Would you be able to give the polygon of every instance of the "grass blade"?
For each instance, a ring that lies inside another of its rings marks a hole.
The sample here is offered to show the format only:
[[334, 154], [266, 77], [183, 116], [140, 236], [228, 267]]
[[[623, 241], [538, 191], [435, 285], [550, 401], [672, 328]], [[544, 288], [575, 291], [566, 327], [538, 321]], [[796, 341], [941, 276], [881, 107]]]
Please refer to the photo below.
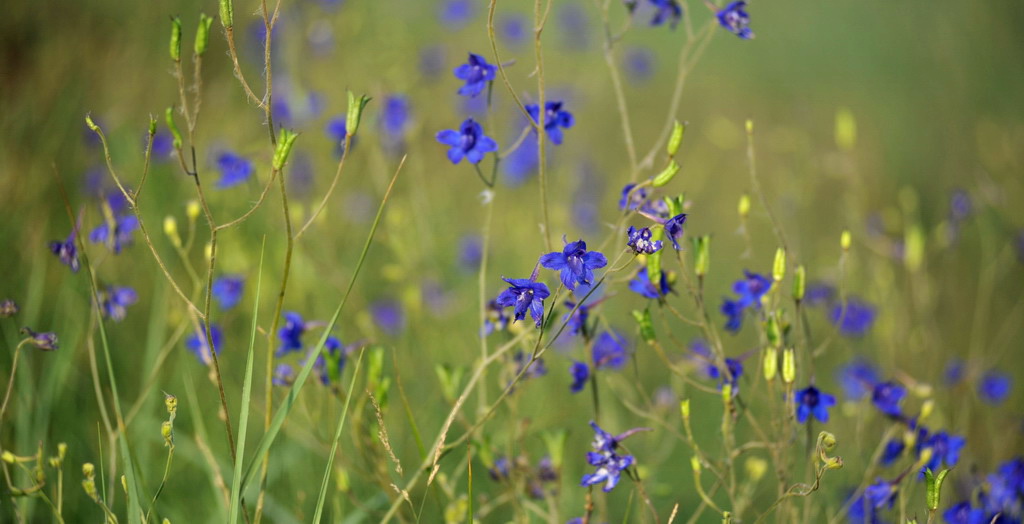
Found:
[[361, 362], [365, 352], [363, 347], [357, 360], [349, 386], [345, 403], [334, 437], [319, 492], [316, 508], [312, 522], [317, 523], [321, 522], [323, 506], [325, 501], [327, 488], [329, 482], [334, 460], [351, 401], [355, 384], [359, 377], [359, 373]]

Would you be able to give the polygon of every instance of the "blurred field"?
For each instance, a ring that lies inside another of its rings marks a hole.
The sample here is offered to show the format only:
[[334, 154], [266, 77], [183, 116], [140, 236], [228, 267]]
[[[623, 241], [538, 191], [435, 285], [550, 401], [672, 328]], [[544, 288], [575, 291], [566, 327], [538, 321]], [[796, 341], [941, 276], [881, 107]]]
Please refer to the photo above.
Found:
[[[959, 4], [838, 0], [830, 2], [754, 2], [748, 7], [757, 39], [742, 41], [719, 27], [686, 81], [678, 114], [667, 115], [687, 28], [650, 27], [639, 17], [615, 48], [639, 157], [657, 147], [657, 160], [641, 179], [661, 169], [663, 125], [673, 116], [689, 123], [679, 157], [682, 170], [662, 194], [686, 193], [687, 236], [712, 235], [711, 268], [704, 285], [711, 321], [721, 330], [720, 302], [745, 269], [769, 274], [778, 241], [757, 194], [744, 232], [736, 210], [741, 195], [752, 193], [744, 121], [753, 120], [758, 172], [766, 201], [783, 227], [792, 264], [805, 264], [809, 281], [830, 282], [878, 306], [878, 320], [864, 338], [836, 337], [812, 370], [800, 367], [798, 387], [810, 382], [841, 397], [834, 370], [855, 357], [866, 357], [914, 391], [909, 406], [935, 400], [929, 425], [967, 436], [967, 445], [949, 482], [942, 508], [970, 493], [970, 482], [1022, 452], [1021, 342], [1024, 205], [1024, 7], [1006, 0]], [[402, 154], [408, 155], [363, 270], [334, 332], [345, 343], [366, 339], [384, 348], [383, 373], [390, 382], [383, 419], [404, 474], [397, 474], [379, 440], [374, 409], [358, 381], [329, 487], [325, 521], [379, 521], [422, 459], [418, 437], [428, 449], [455, 400], [444, 395], [434, 366], [472, 368], [480, 356], [478, 269], [461, 263], [461, 241], [481, 234], [488, 213], [479, 196], [484, 187], [467, 163], [452, 166], [434, 135], [473, 115], [505, 150], [526, 124], [501, 81], [495, 82], [491, 115], [455, 93], [461, 83], [450, 73], [471, 51], [492, 58], [486, 27], [487, 2], [474, 2], [466, 23], [446, 27], [435, 1], [284, 0], [273, 54], [274, 94], [291, 109], [287, 126], [301, 133], [286, 172], [293, 221], [304, 221], [331, 183], [338, 157], [323, 128], [346, 110], [345, 89], [373, 96], [329, 207], [296, 244], [283, 309], [326, 322], [344, 293], [381, 198]], [[96, 366], [107, 411], [112, 406], [104, 362], [90, 362], [90, 293], [86, 273], [71, 274], [46, 248], [72, 229], [59, 192], [62, 183], [86, 233], [102, 220], [89, 177], [113, 187], [84, 115], [104, 126], [117, 173], [133, 186], [141, 175], [146, 124], [179, 100], [166, 47], [170, 15], [182, 16], [187, 54], [199, 13], [217, 14], [216, 2], [15, 2], [0, 19], [0, 204], [6, 215], [0, 234], [0, 297], [19, 302], [19, 316], [2, 320], [4, 387], [20, 326], [59, 333], [61, 348], [51, 353], [24, 351], [0, 436], [0, 447], [18, 455], [51, 454], [66, 441], [63, 510], [67, 522], [99, 521], [104, 513], [81, 490], [81, 463], [109, 464], [115, 449], [103, 425], [91, 368]], [[231, 458], [210, 373], [183, 345], [187, 313], [137, 233], [134, 244], [116, 257], [96, 243], [87, 246], [99, 282], [133, 286], [140, 296], [123, 323], [106, 323], [122, 405], [139, 410], [127, 429], [149, 502], [165, 466], [163, 390], [179, 398], [174, 464], [154, 512], [175, 522], [223, 522], [228, 514], [218, 481], [231, 485]], [[467, 461], [471, 462], [474, 508], [482, 522], [541, 521], [534, 504], [560, 522], [582, 515], [588, 489], [578, 486], [593, 435], [591, 393], [569, 394], [569, 365], [584, 354], [574, 338], [544, 354], [549, 374], [523, 382], [476, 436], [470, 460], [464, 447], [446, 456], [432, 488], [419, 481], [398, 514], [402, 521], [440, 522], [467, 488]], [[546, 148], [552, 238], [585, 239], [614, 260], [622, 248], [617, 203], [631, 170], [605, 57], [599, 5], [593, 2], [556, 0], [543, 39], [547, 98], [563, 99], [577, 119], [561, 146]], [[629, 291], [620, 273], [599, 309], [603, 326], [626, 334], [632, 357], [625, 369], [600, 375], [601, 425], [613, 434], [644, 425], [655, 429], [626, 441], [662, 523], [677, 502], [684, 523], [701, 503], [690, 469], [691, 450], [680, 440], [679, 399], [692, 398], [695, 439], [711, 452], [720, 453], [722, 401], [673, 377], [638, 335], [630, 312], [649, 302]], [[247, 463], [263, 430], [267, 338], [286, 254], [282, 212], [276, 183], [263, 206], [243, 226], [221, 233], [217, 274], [238, 273], [248, 278], [239, 308], [213, 316], [226, 332], [220, 363], [232, 421], [237, 424], [261, 243], [266, 241]], [[217, 176], [215, 154], [229, 149], [255, 162], [255, 177], [243, 186], [207, 191], [214, 216], [222, 222], [241, 214], [257, 199], [270, 171], [271, 152], [263, 111], [248, 102], [232, 73], [220, 22], [215, 20], [203, 66], [202, 104], [196, 132], [198, 167], [208, 188]], [[356, 355], [352, 355], [339, 389], [307, 382], [271, 453], [264, 518], [272, 522], [309, 522]], [[537, 176], [515, 182], [502, 167], [494, 194], [485, 294], [489, 299], [505, 288], [499, 277], [526, 278], [544, 249]], [[826, 523], [860, 482], [889, 422], [842, 398], [825, 428], [836, 435], [845, 467], [829, 474], [812, 502]], [[155, 245], [185, 289], [193, 285], [160, 225], [171, 214], [187, 232], [186, 203], [196, 196], [193, 182], [170, 157], [154, 160], [140, 205]], [[487, 476], [488, 456], [528, 457], [532, 468], [546, 452], [543, 432], [568, 430], [557, 496], [529, 502], [523, 475], [501, 483]], [[531, 33], [533, 3], [501, 1], [497, 21], [522, 19], [525, 41], [498, 35], [513, 87], [526, 102], [538, 100]], [[236, 2], [235, 31], [244, 74], [262, 94], [259, 2]], [[595, 488], [596, 522], [653, 522], [632, 482], [626, 478], [606, 499]], [[516, 368], [510, 362], [490, 369], [454, 425], [459, 436], [502, 391]], [[386, 145], [378, 120], [386, 95], [406, 95], [411, 115], [402, 146]], [[974, 381], [988, 369], [1002, 369], [1016, 379], [1008, 400], [995, 407], [979, 401]], [[5, 482], [0, 521], [47, 521], [52, 511], [38, 498], [18, 497], [16, 513]], [[756, 355], [746, 361], [744, 411], [771, 418]], [[695, 327], [656, 319], [662, 343], [675, 360], [684, 357]], [[763, 344], [751, 318], [738, 336], [723, 333], [727, 355], [739, 356]], [[776, 498], [773, 471], [751, 488], [750, 523]], [[925, 518], [922, 484], [907, 480], [912, 487], [889, 516]], [[958, 189], [969, 193], [973, 211], [954, 236], [949, 230], [950, 197]], [[190, 259], [205, 281], [207, 227], [200, 216]], [[951, 358], [969, 358], [967, 382], [947, 388], [942, 377]], [[122, 521], [127, 518], [123, 493], [115, 478], [101, 479]], [[695, 32], [714, 16], [702, 3], [684, 3]], [[398, 304], [402, 317], [395, 328], [370, 313], [381, 303]], [[793, 440], [792, 468], [802, 482], [806, 453], [802, 431]], [[811, 309], [806, 314], [816, 339], [832, 332], [824, 312]], [[905, 258], [908, 233], [924, 239], [919, 266]], [[681, 286], [669, 302], [697, 318], [691, 299]], [[837, 115], [852, 115], [857, 133], [837, 136]], [[848, 229], [854, 244], [840, 269], [840, 233]], [[612, 27], [621, 27], [626, 9], [612, 1]], [[648, 73], [626, 59], [638, 52], [650, 58]], [[653, 402], [661, 387], [672, 387], [671, 404]], [[742, 423], [736, 429], [739, 442], [758, 438]], [[423, 71], [424, 54], [437, 61], [436, 72]], [[320, 96], [322, 110], [308, 111], [312, 93]], [[709, 510], [698, 522], [722, 521]], [[251, 513], [256, 489], [245, 494]], [[509, 336], [491, 336], [492, 349]]]

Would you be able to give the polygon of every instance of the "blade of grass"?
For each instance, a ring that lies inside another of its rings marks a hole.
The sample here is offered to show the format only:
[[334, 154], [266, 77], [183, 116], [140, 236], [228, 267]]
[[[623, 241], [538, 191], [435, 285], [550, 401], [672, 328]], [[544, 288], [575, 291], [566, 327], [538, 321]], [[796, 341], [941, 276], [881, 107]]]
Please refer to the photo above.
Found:
[[242, 484], [238, 481], [241, 479], [247, 430], [249, 411], [251, 401], [254, 349], [257, 331], [257, 314], [260, 301], [264, 251], [266, 238], [264, 236], [261, 248], [261, 254], [256, 286], [256, 290], [252, 316], [252, 324], [244, 378], [239, 420], [239, 432], [236, 444], [236, 451], [229, 508], [229, 523], [233, 524], [237, 522], [239, 510], [241, 493], [240, 488]]
[[253, 459], [245, 470], [240, 489], [244, 491], [259, 469], [260, 458], [268, 451], [279, 433], [285, 419], [289, 413], [323, 349], [327, 339], [336, 324], [359, 275], [380, 222], [385, 207], [405, 159], [404, 156], [384, 195], [359, 258], [352, 277], [339, 305], [324, 330], [312, 353], [299, 373], [281, 406], [275, 414], [271, 423], [266, 432], [259, 442]]
[[358, 379], [361, 362], [365, 352], [365, 348], [361, 349], [355, 366], [348, 390], [345, 403], [333, 440], [331, 449], [325, 469], [319, 492], [317, 504], [312, 522], [321, 523], [323, 507], [326, 497], [327, 488], [329, 483], [334, 460], [341, 436], [343, 427], [346, 420], [354, 389], [354, 386]]

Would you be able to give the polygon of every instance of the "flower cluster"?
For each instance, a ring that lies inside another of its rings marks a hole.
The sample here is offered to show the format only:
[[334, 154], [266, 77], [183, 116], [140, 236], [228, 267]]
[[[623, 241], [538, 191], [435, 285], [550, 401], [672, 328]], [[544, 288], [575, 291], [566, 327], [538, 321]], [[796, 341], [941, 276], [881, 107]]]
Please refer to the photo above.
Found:
[[593, 473], [585, 474], [581, 480], [581, 486], [588, 486], [598, 484], [604, 484], [602, 490], [609, 493], [618, 483], [622, 473], [635, 463], [635, 458], [631, 455], [621, 455], [618, 450], [620, 442], [626, 438], [637, 432], [646, 430], [646, 428], [635, 428], [617, 436], [613, 436], [602, 429], [592, 420], [590, 424], [595, 433], [592, 445], [593, 451], [587, 453], [587, 462], [596, 469]]
[[725, 329], [736, 333], [741, 328], [744, 311], [749, 308], [757, 310], [761, 308], [761, 299], [772, 288], [772, 280], [760, 274], [744, 271], [745, 277], [735, 282], [733, 286], [733, 292], [738, 296], [736, 300], [725, 299], [721, 307], [721, 312], [728, 317]]

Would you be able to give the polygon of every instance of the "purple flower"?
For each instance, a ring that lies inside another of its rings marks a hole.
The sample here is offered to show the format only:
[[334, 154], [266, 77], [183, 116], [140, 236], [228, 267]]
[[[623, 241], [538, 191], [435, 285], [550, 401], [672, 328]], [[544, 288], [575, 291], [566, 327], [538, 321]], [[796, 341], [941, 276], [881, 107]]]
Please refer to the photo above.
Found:
[[499, 294], [496, 300], [497, 305], [503, 308], [512, 306], [514, 321], [523, 320], [528, 310], [535, 323], [539, 328], [543, 320], [544, 310], [543, 300], [547, 298], [550, 294], [548, 287], [543, 283], [536, 282], [536, 269], [530, 279], [515, 279], [501, 278], [511, 286]]
[[959, 460], [960, 453], [967, 442], [963, 436], [951, 435], [944, 431], [940, 431], [918, 440], [918, 453], [925, 448], [932, 448], [931, 460], [922, 467], [930, 469], [936, 473], [944, 463], [947, 468], [955, 466]]
[[667, 274], [663, 271], [661, 273], [658, 286], [655, 286], [651, 281], [648, 275], [648, 269], [645, 267], [638, 271], [636, 275], [629, 283], [629, 289], [649, 299], [657, 299], [667, 295], [672, 290], [667, 278]]
[[272, 384], [276, 386], [290, 386], [294, 381], [294, 374], [292, 366], [288, 364], [279, 364], [275, 367], [272, 379]]
[[571, 393], [578, 393], [584, 388], [590, 375], [589, 367], [586, 363], [578, 361], [574, 361], [570, 368], [570, 373], [572, 377], [573, 381], [570, 387]]
[[74, 228], [65, 241], [50, 241], [49, 248], [53, 254], [57, 256], [62, 263], [69, 266], [72, 272], [77, 272], [80, 266], [75, 239], [76, 232]]
[[211, 291], [212, 295], [217, 299], [222, 310], [229, 310], [236, 306], [239, 302], [243, 294], [244, 288], [244, 278], [239, 275], [225, 275], [214, 281]]
[[678, 242], [684, 231], [683, 226], [685, 223], [687, 215], [685, 214], [679, 214], [662, 222], [666, 233], [669, 237], [675, 250], [679, 251], [681, 248]]
[[771, 289], [772, 281], [764, 276], [744, 270], [745, 278], [736, 281], [733, 286], [733, 290], [738, 296], [737, 300], [731, 300], [725, 299], [720, 309], [722, 313], [728, 317], [726, 325], [727, 330], [736, 332], [741, 328], [743, 313], [746, 308], [760, 309], [762, 297]]
[[950, 198], [950, 219], [954, 224], [962, 222], [972, 215], [972, 205], [969, 193], [962, 189], [955, 189]]
[[[173, 138], [169, 131], [161, 129], [153, 135], [153, 143], [151, 153], [153, 159], [160, 160], [166, 160], [174, 153], [173, 144]], [[144, 147], [148, 146], [149, 136], [147, 132], [143, 138], [143, 143]]]
[[512, 187], [519, 186], [531, 176], [537, 173], [539, 167], [538, 146], [535, 140], [525, 140], [521, 145], [510, 154], [500, 163], [506, 184]]
[[[523, 351], [519, 351], [514, 355], [513, 360], [516, 365], [515, 375], [517, 376], [523, 372], [523, 379], [538, 378], [546, 375], [548, 371], [543, 358], [539, 358], [530, 365], [532, 359], [530, 355]], [[528, 364], [529, 368], [527, 369]]]
[[663, 24], [667, 21], [672, 29], [674, 29], [683, 15], [682, 9], [677, 0], [649, 0], [649, 2], [655, 9], [655, 13], [650, 23], [651, 26], [658, 26]]
[[218, 155], [216, 160], [217, 168], [221, 174], [221, 178], [216, 182], [216, 187], [220, 189], [226, 189], [243, 183], [247, 181], [254, 171], [253, 164], [245, 158], [230, 151], [225, 151]]
[[328, 336], [324, 345], [325, 352], [320, 355], [314, 365], [315, 369], [319, 372], [320, 380], [323, 385], [329, 385], [333, 381], [337, 381], [340, 377], [346, 363], [348, 355], [357, 349], [359, 345], [344, 346], [338, 338], [334, 336]]
[[635, 47], [628, 50], [625, 55], [624, 63], [628, 78], [634, 81], [641, 82], [649, 79], [652, 75], [656, 59], [654, 55], [649, 49], [641, 47]]
[[276, 352], [276, 356], [281, 357], [291, 352], [302, 350], [303, 345], [301, 339], [307, 328], [306, 324], [298, 313], [292, 312], [287, 312], [283, 315], [286, 321], [284, 326], [279, 329], [278, 336], [282, 344]]
[[487, 87], [488, 83], [493, 81], [496, 77], [497, 67], [487, 63], [483, 56], [472, 53], [469, 53], [469, 57], [467, 63], [461, 65], [454, 69], [454, 76], [459, 79], [465, 81], [465, 85], [458, 90], [459, 95], [474, 97], [478, 95]]
[[542, 267], [560, 272], [561, 281], [569, 290], [574, 290], [577, 284], [591, 284], [593, 280], [593, 270], [607, 266], [607, 259], [602, 253], [594, 251], [587, 252], [585, 242], [579, 239], [578, 241], [566, 244], [562, 251], [549, 253], [540, 257], [539, 262]]
[[627, 356], [625, 338], [618, 334], [608, 332], [604, 332], [599, 335], [592, 348], [592, 360], [594, 364], [595, 370], [605, 368], [619, 370], [625, 365]]
[[876, 317], [876, 310], [874, 306], [866, 302], [855, 297], [849, 297], [846, 302], [845, 308], [842, 304], [836, 304], [832, 309], [829, 316], [831, 322], [839, 327], [839, 330], [843, 335], [855, 337], [863, 336], [871, 327]]
[[815, 306], [829, 304], [834, 300], [836, 293], [836, 289], [831, 285], [819, 282], [808, 284], [803, 301], [809, 306]]
[[834, 396], [824, 393], [819, 390], [815, 386], [811, 385], [805, 389], [794, 392], [794, 397], [796, 405], [796, 417], [798, 422], [802, 424], [812, 415], [822, 423], [828, 422], [829, 418], [828, 408], [835, 405], [836, 401]]
[[626, 184], [621, 191], [621, 196], [619, 202], [619, 209], [625, 211], [632, 211], [637, 209], [646, 203], [647, 196], [647, 192], [646, 188], [639, 188], [634, 191], [635, 184]]
[[570, 333], [574, 335], [584, 335], [587, 331], [587, 322], [589, 318], [589, 309], [597, 304], [586, 305], [581, 303], [578, 308], [576, 302], [570, 301], [566, 301], [564, 304], [571, 312], [574, 307], [576, 312], [570, 316], [566, 315], [567, 326], [570, 330]]
[[15, 315], [19, 312], [19, 307], [16, 302], [10, 299], [5, 299], [0, 302], [0, 318], [9, 318]]
[[507, 15], [500, 20], [498, 26], [498, 30], [501, 37], [509, 43], [515, 45], [519, 45], [525, 40], [527, 33], [527, 21], [520, 15]]
[[461, 266], [467, 269], [479, 269], [483, 254], [483, 243], [481, 237], [476, 234], [464, 234], [459, 241], [459, 262]]
[[877, 371], [873, 365], [867, 361], [862, 359], [857, 359], [839, 369], [838, 379], [846, 397], [851, 400], [859, 400], [869, 393], [873, 392], [880, 379]]
[[443, 130], [436, 135], [437, 142], [450, 146], [447, 156], [453, 164], [459, 164], [464, 156], [471, 164], [478, 164], [483, 158], [486, 153], [497, 151], [498, 145], [492, 138], [485, 136], [482, 127], [470, 117], [462, 123], [459, 130]]
[[991, 404], [1001, 404], [1008, 396], [1012, 386], [1012, 381], [1008, 374], [995, 370], [991, 370], [983, 376], [978, 386], [978, 390], [979, 394], [983, 400]]
[[658, 240], [654, 241], [651, 240], [652, 234], [650, 228], [646, 227], [640, 229], [630, 226], [627, 232], [628, 241], [627, 246], [631, 248], [635, 254], [652, 254], [662, 248], [662, 241]]
[[[103, 205], [103, 215], [108, 218], [90, 233], [89, 240], [94, 243], [105, 243], [117, 255], [123, 247], [131, 245], [133, 241], [133, 233], [139, 226], [137, 218], [133, 213], [128, 210], [128, 202], [120, 192], [114, 192], [109, 195]], [[113, 234], [110, 233], [113, 227]]]
[[721, 26], [743, 39], [750, 39], [754, 38], [754, 34], [748, 27], [750, 21], [749, 16], [744, 9], [746, 5], [746, 1], [738, 0], [730, 3], [723, 9], [717, 13], [717, 17]]
[[20, 331], [20, 333], [28, 337], [28, 343], [41, 350], [46, 351], [56, 351], [59, 347], [57, 334], [53, 332], [36, 332], [27, 327], [23, 327]]
[[949, 361], [946, 366], [944, 373], [944, 378], [946, 385], [953, 386], [959, 383], [963, 380], [965, 372], [965, 362], [961, 359], [956, 358]]
[[872, 401], [877, 409], [890, 416], [899, 417], [901, 414], [901, 404], [907, 393], [905, 388], [893, 382], [885, 382], [874, 385], [872, 396]]
[[447, 0], [441, 8], [440, 17], [441, 22], [447, 27], [451, 29], [459, 29], [466, 25], [474, 14], [474, 8], [472, 0]]
[[406, 125], [409, 118], [409, 103], [407, 97], [400, 95], [388, 95], [384, 101], [380, 121], [382, 130], [386, 136], [393, 140], [400, 140], [405, 131]]
[[492, 466], [488, 471], [492, 479], [492, 480], [499, 481], [508, 479], [510, 475], [510, 463], [507, 457], [503, 456], [499, 456], [495, 460]]
[[[339, 157], [345, 152], [345, 141], [347, 134], [347, 119], [346, 115], [340, 115], [329, 120], [325, 127], [325, 133], [334, 145], [334, 154]], [[356, 137], [354, 136], [349, 139], [350, 147], [354, 147], [356, 143]]]
[[587, 486], [604, 483], [603, 491], [608, 492], [612, 490], [620, 480], [621, 472], [633, 464], [635, 460], [633, 456], [629, 455], [622, 456], [617, 453], [619, 442], [637, 432], [646, 430], [648, 428], [635, 428], [617, 436], [613, 436], [599, 427], [595, 422], [591, 421], [590, 424], [596, 434], [592, 443], [593, 451], [587, 453], [587, 460], [590, 465], [597, 468], [594, 473], [586, 474], [581, 479], [581, 486]]
[[[545, 103], [544, 126], [545, 132], [550, 140], [556, 145], [562, 144], [563, 140], [562, 128], [568, 129], [574, 125], [574, 118], [571, 113], [562, 109], [563, 101], [549, 101]], [[539, 104], [527, 104], [525, 108], [534, 122], [540, 123], [539, 116]]]
[[947, 524], [988, 524], [990, 519], [986, 518], [985, 511], [981, 508], [973, 508], [969, 501], [963, 501], [949, 508], [943, 513], [943, 517]]
[[484, 321], [484, 325], [482, 331], [482, 336], [487, 336], [496, 331], [503, 331], [507, 329], [509, 322], [509, 317], [504, 312], [504, 308], [498, 305], [497, 300], [491, 300], [488, 304], [486, 310], [487, 315]]
[[906, 446], [902, 439], [897, 438], [895, 439], [891, 439], [887, 442], [882, 455], [880, 458], [880, 463], [886, 466], [890, 465], [898, 459], [902, 454]]
[[[209, 346], [206, 338], [205, 325], [201, 322], [198, 331], [192, 333], [186, 338], [185, 343], [186, 348], [192, 352], [201, 363], [208, 366], [212, 361], [212, 357]], [[222, 332], [218, 325], [210, 324], [210, 336], [213, 346], [213, 351], [218, 354], [222, 346]]]
[[401, 332], [404, 326], [405, 320], [401, 304], [394, 300], [388, 299], [384, 299], [373, 303], [370, 308], [372, 317], [376, 323], [382, 330], [390, 335], [395, 335]]
[[121, 321], [125, 318], [127, 307], [137, 302], [138, 296], [134, 289], [130, 287], [120, 287], [110, 286], [101, 296], [101, 312], [103, 316], [108, 317], [117, 322]]

